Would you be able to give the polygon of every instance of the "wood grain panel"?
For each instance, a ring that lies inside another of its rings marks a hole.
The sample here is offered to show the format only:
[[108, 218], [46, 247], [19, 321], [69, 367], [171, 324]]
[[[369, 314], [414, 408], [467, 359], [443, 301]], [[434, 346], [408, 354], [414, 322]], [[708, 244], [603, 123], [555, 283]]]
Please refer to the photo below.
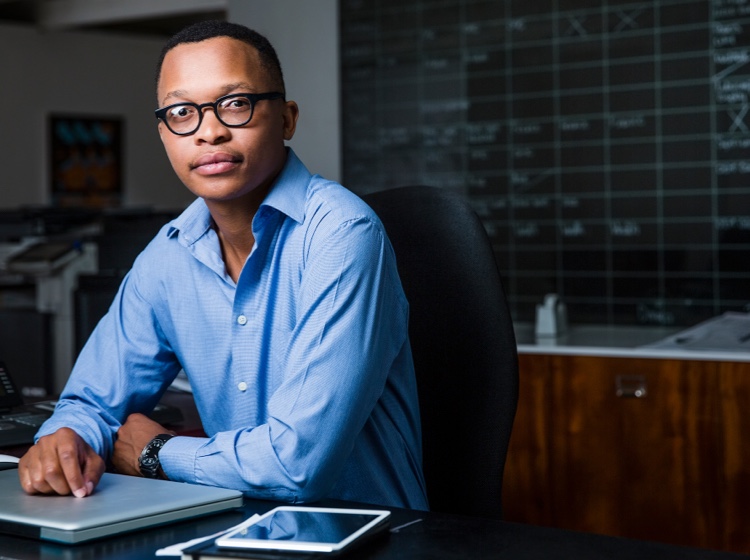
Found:
[[551, 502], [552, 490], [549, 474], [552, 468], [550, 449], [550, 439], [552, 435], [549, 406], [552, 398], [550, 381], [552, 369], [557, 365], [553, 357], [519, 355], [519, 397], [516, 415], [510, 440], [503, 481], [503, 510], [505, 519], [534, 523], [539, 525], [554, 526], [556, 521], [552, 514]]
[[[750, 534], [745, 523], [750, 516], [750, 364], [744, 363], [526, 354], [519, 356], [521, 382], [518, 411], [504, 476], [504, 507], [507, 520], [686, 545], [750, 553]], [[617, 396], [618, 380], [644, 380], [647, 394], [642, 398]]]
[[750, 530], [747, 525], [750, 518], [750, 363], [721, 363], [720, 368], [719, 400], [720, 404], [720, 427], [718, 435], [721, 451], [721, 460], [717, 466], [719, 473], [719, 495], [720, 525], [723, 549], [750, 553]]

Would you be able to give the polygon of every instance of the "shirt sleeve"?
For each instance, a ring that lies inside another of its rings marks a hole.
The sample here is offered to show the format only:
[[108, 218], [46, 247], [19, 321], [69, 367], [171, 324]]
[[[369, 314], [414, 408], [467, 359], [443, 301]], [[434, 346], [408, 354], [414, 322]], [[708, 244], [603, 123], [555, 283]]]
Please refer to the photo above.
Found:
[[337, 227], [329, 233], [315, 236], [308, 249], [298, 296], [297, 316], [284, 365], [284, 381], [269, 398], [267, 423], [257, 426], [219, 433], [208, 439], [179, 437], [173, 438], [159, 452], [162, 466], [169, 479], [240, 489], [252, 497], [297, 502], [313, 501], [326, 495], [334, 484], [359, 435], [382, 394], [392, 365], [405, 343], [408, 309], [397, 275], [393, 251], [380, 226], [367, 218], [358, 218]]
[[[57, 404], [55, 414], [40, 427], [36, 439], [65, 427], [73, 429], [101, 456], [107, 459], [111, 456], [115, 435], [129, 413], [136, 412], [149, 413], [157, 403], [161, 395], [177, 374], [180, 367], [159, 327], [153, 310], [147, 301], [141, 297], [138, 285], [140, 278], [136, 264], [123, 281], [107, 313], [98, 324], [80, 354]], [[147, 275], [143, 275], [143, 281], [148, 281]]]

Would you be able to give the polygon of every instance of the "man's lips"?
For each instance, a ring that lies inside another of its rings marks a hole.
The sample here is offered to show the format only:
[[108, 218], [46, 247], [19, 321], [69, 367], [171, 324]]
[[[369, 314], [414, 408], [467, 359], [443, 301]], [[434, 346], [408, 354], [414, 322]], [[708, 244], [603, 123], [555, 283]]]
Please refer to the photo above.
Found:
[[215, 174], [225, 172], [233, 168], [242, 161], [242, 157], [238, 155], [224, 152], [218, 152], [204, 155], [193, 161], [191, 165], [191, 169], [202, 174]]

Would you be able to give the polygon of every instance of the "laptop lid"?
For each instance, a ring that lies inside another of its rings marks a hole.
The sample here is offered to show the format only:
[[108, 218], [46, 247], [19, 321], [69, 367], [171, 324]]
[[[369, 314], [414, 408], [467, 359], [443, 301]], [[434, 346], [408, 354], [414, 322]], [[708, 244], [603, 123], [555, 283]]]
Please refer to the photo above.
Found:
[[21, 488], [16, 470], [0, 471], [0, 532], [62, 543], [73, 544], [222, 511], [242, 506], [244, 496], [239, 491], [168, 481], [105, 473], [93, 494], [87, 497], [27, 495]]

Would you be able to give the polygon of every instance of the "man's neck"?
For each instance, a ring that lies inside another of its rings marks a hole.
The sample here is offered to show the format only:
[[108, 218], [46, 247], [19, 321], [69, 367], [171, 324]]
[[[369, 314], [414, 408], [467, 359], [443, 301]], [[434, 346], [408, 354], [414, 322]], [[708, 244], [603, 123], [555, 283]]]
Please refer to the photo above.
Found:
[[243, 267], [252, 250], [255, 240], [252, 231], [251, 222], [248, 222], [247, 227], [235, 230], [221, 229], [217, 228], [217, 232], [219, 240], [226, 272], [232, 278], [235, 283], [237, 283]]
[[205, 201], [212, 216], [213, 227], [218, 236], [227, 273], [236, 283], [240, 273], [253, 247], [255, 240], [252, 228], [253, 219], [266, 193], [266, 189], [261, 193], [250, 193], [256, 195], [229, 201]]

